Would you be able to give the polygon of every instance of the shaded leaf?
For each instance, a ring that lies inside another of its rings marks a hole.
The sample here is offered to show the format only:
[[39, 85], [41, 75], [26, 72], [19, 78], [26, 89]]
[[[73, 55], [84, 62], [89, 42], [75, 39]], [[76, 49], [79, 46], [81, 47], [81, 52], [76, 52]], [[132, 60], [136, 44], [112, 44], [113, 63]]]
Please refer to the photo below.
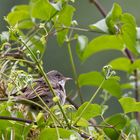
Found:
[[106, 135], [112, 140], [118, 140], [119, 137], [121, 133], [121, 129], [122, 131], [125, 126], [127, 122], [127, 117], [125, 115], [121, 114], [117, 114], [115, 115], [114, 115], [106, 119], [105, 120], [105, 121], [100, 124], [107, 126], [111, 126], [110, 128], [108, 127], [104, 127], [104, 129], [103, 129]]
[[125, 113], [134, 112], [140, 112], [140, 102], [136, 102], [134, 98], [128, 97], [122, 97], [119, 101]]

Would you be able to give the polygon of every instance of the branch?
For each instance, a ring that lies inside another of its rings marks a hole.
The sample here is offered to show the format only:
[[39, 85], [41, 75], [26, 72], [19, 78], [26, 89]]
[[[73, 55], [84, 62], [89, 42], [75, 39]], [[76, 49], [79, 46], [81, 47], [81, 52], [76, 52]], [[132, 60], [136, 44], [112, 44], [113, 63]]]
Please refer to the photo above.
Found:
[[31, 120], [28, 120], [20, 118], [13, 117], [7, 116], [0, 116], [0, 120], [10, 120], [22, 122], [30, 124], [35, 123], [35, 124], [37, 123]]
[[89, 0], [90, 3], [94, 4], [99, 11], [102, 15], [104, 17], [106, 17], [107, 14], [102, 5], [96, 0]]

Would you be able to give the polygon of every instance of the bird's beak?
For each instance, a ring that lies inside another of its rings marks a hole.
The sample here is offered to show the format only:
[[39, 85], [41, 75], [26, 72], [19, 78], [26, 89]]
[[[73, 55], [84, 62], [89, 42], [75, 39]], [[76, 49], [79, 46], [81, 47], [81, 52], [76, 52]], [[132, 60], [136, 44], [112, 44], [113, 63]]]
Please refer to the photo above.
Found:
[[73, 79], [69, 77], [65, 77], [66, 81], [71, 80]]

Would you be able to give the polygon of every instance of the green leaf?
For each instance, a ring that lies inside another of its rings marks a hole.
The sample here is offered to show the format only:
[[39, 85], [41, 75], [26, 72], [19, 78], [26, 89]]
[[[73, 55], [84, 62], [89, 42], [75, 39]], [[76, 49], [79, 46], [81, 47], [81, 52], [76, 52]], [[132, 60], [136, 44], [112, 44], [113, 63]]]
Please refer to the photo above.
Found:
[[[87, 120], [89, 120], [91, 118], [96, 117], [100, 115], [101, 115], [102, 111], [101, 106], [97, 104], [90, 104], [86, 109], [83, 114], [82, 117], [83, 118]], [[85, 107], [88, 103], [89, 102], [86, 102], [82, 104], [78, 109], [76, 113], [76, 117], [78, 117], [81, 113]]]
[[[86, 85], [93, 86], [100, 86], [100, 85], [104, 78], [99, 72], [88, 72], [90, 73], [80, 74], [80, 75], [78, 79], [80, 87], [83, 86], [88, 86]], [[109, 78], [111, 79], [106, 80], [103, 85], [102, 88], [106, 90], [112, 95], [118, 98], [120, 98], [122, 94], [121, 88], [119, 83], [118, 82], [115, 78]]]
[[98, 22], [93, 24], [88, 27], [93, 30], [97, 30], [97, 29], [106, 33], [108, 33], [108, 28], [106, 24], [105, 19], [103, 19], [99, 21]]
[[133, 52], [135, 54], [137, 54], [138, 53], [136, 49], [136, 35], [137, 37], [136, 32], [136, 25], [135, 18], [130, 14], [126, 13], [122, 15], [121, 20], [121, 21], [123, 24], [121, 28], [121, 32], [122, 38], [127, 48]]
[[[57, 135], [56, 128], [47, 128], [42, 131], [41, 132], [39, 138], [39, 140], [55, 140], [59, 139]], [[64, 139], [68, 139], [72, 133], [72, 131], [61, 128], [58, 128], [59, 133], [60, 137], [60, 138]]]
[[138, 60], [134, 60], [136, 61], [133, 63], [131, 68], [133, 69], [131, 70], [138, 69], [140, 70], [140, 59], [136, 59]]
[[23, 29], [29, 29], [33, 27], [34, 25], [35, 27], [35, 23], [33, 23], [29, 18], [28, 20], [24, 20], [19, 23], [18, 24], [18, 28]]
[[32, 0], [31, 3], [30, 7], [31, 5], [31, 15], [35, 18], [37, 18], [43, 20], [49, 20], [55, 13], [57, 10], [54, 8], [55, 7], [51, 5], [48, 0]]
[[137, 136], [136, 140], [139, 140], [140, 138], [140, 133], [137, 132], [140, 132], [140, 126], [136, 119], [132, 119], [127, 122], [127, 126], [125, 127], [124, 131], [126, 134], [130, 134], [131, 131], [131, 134], [137, 135]]
[[77, 53], [80, 59], [82, 60], [82, 58], [84, 50], [88, 43], [88, 38], [87, 37], [83, 35], [79, 35], [77, 39], [78, 42], [76, 48]]
[[119, 4], [115, 3], [114, 2], [112, 9], [111, 10], [106, 17], [106, 23], [108, 27], [110, 32], [114, 34], [116, 33], [115, 25], [119, 24], [120, 18], [122, 14], [122, 10]]
[[118, 140], [119, 137], [121, 133], [120, 131], [123, 130], [123, 129], [125, 126], [127, 122], [127, 117], [125, 115], [121, 114], [118, 114], [114, 115], [106, 119], [105, 120], [105, 121], [100, 124], [107, 126], [105, 125], [110, 126], [112, 127], [108, 128], [110, 127], [104, 127], [104, 129], [103, 129], [106, 135], [112, 140]]
[[121, 39], [120, 40], [120, 36], [112, 35], [105, 35], [98, 37], [94, 39], [86, 46], [83, 56], [83, 60], [85, 60], [92, 55], [93, 55], [98, 52], [108, 50], [122, 50], [123, 48], [123, 43]]
[[[58, 26], [58, 30], [64, 26], [69, 27], [71, 24], [72, 19], [73, 15], [74, 10], [75, 11], [74, 7], [73, 7], [70, 5], [66, 5], [63, 10], [62, 9], [58, 15], [58, 18], [56, 20], [56, 25], [55, 23], [56, 29]], [[61, 45], [63, 44], [65, 39], [68, 32], [68, 29], [66, 29], [62, 31], [57, 33], [57, 40], [60, 46]]]
[[135, 86], [130, 83], [123, 83], [125, 84], [121, 84], [121, 89], [133, 89], [134, 87]]
[[31, 19], [29, 11], [29, 6], [27, 5], [18, 5], [20, 6], [15, 6], [13, 10], [13, 11], [8, 14], [6, 20], [7, 18], [8, 23], [12, 26], [14, 26], [24, 20], [30, 20], [28, 19], [32, 20]]
[[119, 101], [125, 113], [134, 112], [140, 112], [140, 102], [136, 102], [134, 98], [128, 97], [122, 97]]
[[129, 72], [132, 64], [131, 63], [129, 59], [125, 57], [121, 57], [116, 59], [115, 59], [110, 62], [109, 61], [109, 65], [111, 65], [113, 69], [117, 70], [121, 70], [124, 71]]
[[76, 126], [77, 124], [77, 126], [88, 127], [89, 123], [86, 119], [82, 118], [80, 118], [81, 119], [77, 122]]

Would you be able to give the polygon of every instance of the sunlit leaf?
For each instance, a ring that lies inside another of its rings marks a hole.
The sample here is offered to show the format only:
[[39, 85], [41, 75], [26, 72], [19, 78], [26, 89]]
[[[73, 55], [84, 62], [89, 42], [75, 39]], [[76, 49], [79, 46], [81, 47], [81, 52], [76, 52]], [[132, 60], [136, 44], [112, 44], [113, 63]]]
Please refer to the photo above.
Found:
[[[60, 28], [63, 28], [63, 26], [69, 27], [71, 24], [72, 19], [73, 15], [74, 10], [75, 11], [74, 7], [73, 7], [70, 5], [66, 5], [63, 10], [62, 9], [58, 15], [58, 18], [56, 20], [56, 24], [55, 25], [57, 29], [58, 27], [58, 31]], [[62, 45], [64, 41], [66, 38], [67, 32], [68, 34], [68, 29], [66, 29], [62, 31], [57, 33], [57, 40], [60, 46], [61, 45]]]
[[[100, 115], [101, 115], [102, 111], [101, 106], [97, 104], [90, 104], [86, 109], [83, 114], [82, 117], [83, 118], [87, 120], [89, 120], [91, 118], [96, 117]], [[77, 118], [78, 117], [84, 109], [85, 107], [88, 103], [89, 102], [85, 102], [85, 103], [81, 105], [78, 109], [76, 113]]]
[[140, 112], [140, 102], [136, 102], [134, 98], [128, 97], [122, 97], [119, 101], [125, 113], [134, 112]]
[[120, 19], [122, 14], [122, 10], [120, 6], [118, 5], [120, 4], [114, 3], [112, 8], [111, 11], [107, 14], [106, 19], [106, 23], [110, 32], [112, 33], [116, 33], [116, 27], [115, 27], [118, 23], [119, 25], [119, 21]]
[[130, 69], [132, 64], [131, 63], [129, 59], [125, 57], [122, 57], [115, 59], [108, 63], [112, 66], [112, 68], [116, 70], [120, 70], [124, 71], [129, 72]]
[[103, 19], [95, 23], [90, 25], [90, 27], [89, 25], [90, 29], [95, 30], [97, 29], [102, 31], [106, 33], [108, 33], [108, 28], [106, 24], [105, 19]]
[[48, 20], [54, 15], [57, 10], [50, 4], [48, 0], [31, 0], [31, 15], [35, 18], [36, 18], [44, 20]]
[[86, 47], [84, 51], [83, 58], [83, 60], [85, 60], [92, 55], [93, 55], [98, 52], [108, 50], [122, 50], [123, 48], [123, 43], [119, 36], [113, 35], [102, 35], [104, 36], [100, 36], [94, 39], [90, 42], [89, 43]]
[[80, 59], [82, 59], [83, 53], [85, 48], [88, 43], [88, 38], [87, 37], [83, 35], [79, 35], [77, 39], [78, 42], [77, 43], [76, 50], [78, 55]]
[[[80, 87], [81, 86], [100, 86], [100, 85], [104, 78], [99, 72], [88, 72], [90, 73], [85, 73], [80, 75], [78, 79]], [[122, 92], [121, 89], [120, 85], [116, 79], [115, 78], [111, 78], [107, 80], [106, 80], [103, 85], [102, 88], [106, 90], [112, 95], [118, 98], [121, 97]]]

